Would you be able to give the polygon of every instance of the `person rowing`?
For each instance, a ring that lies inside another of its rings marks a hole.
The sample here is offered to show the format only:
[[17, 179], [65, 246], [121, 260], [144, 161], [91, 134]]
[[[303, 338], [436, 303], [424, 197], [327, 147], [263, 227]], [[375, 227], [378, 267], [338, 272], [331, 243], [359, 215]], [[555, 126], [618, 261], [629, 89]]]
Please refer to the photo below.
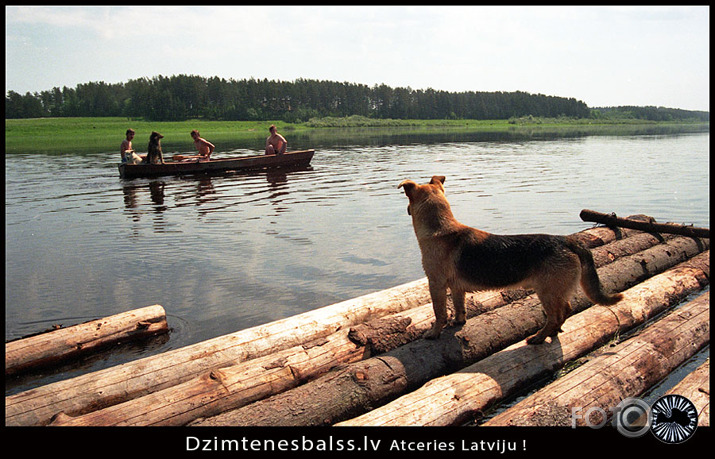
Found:
[[287, 142], [285, 138], [281, 135], [277, 133], [277, 129], [275, 125], [271, 125], [269, 128], [269, 132], [272, 134], [266, 139], [266, 147], [265, 154], [270, 155], [279, 155], [284, 154], [287, 148]]

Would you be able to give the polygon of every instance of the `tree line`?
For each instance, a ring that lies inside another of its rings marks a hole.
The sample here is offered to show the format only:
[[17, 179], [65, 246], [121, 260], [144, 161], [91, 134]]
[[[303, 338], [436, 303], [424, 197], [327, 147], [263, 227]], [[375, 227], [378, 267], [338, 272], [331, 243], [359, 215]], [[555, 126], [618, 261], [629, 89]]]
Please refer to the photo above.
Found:
[[709, 112], [701, 111], [692, 111], [680, 109], [649, 106], [642, 107], [634, 106], [620, 106], [618, 107], [603, 107], [595, 108], [592, 113], [593, 117], [601, 119], [637, 119], [653, 121], [669, 121], [692, 120], [696, 121], [709, 122]]
[[392, 88], [383, 84], [370, 87], [363, 84], [305, 79], [298, 79], [291, 82], [252, 78], [239, 80], [189, 75], [178, 75], [167, 77], [161, 75], [151, 78], [141, 78], [122, 83], [91, 82], [79, 84], [74, 88], [62, 87], [23, 95], [10, 90], [6, 95], [6, 118], [71, 117], [118, 117], [141, 118], [152, 121], [180, 121], [190, 119], [225, 120], [280, 120], [288, 122], [304, 122], [313, 118], [359, 116], [382, 119], [504, 119], [527, 116], [555, 118], [560, 117], [584, 118], [593, 116], [592, 111], [584, 102], [575, 99], [522, 92], [449, 92], [431, 89]]

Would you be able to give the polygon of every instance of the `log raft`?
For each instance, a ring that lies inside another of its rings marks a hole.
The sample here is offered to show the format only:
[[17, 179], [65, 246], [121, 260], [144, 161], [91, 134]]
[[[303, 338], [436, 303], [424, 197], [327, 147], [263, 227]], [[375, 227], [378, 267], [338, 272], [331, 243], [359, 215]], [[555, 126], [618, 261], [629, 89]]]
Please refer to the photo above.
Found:
[[[501, 357], [501, 367], [511, 368], [513, 383], [485, 382], [489, 402], [474, 402], [461, 393], [448, 403], [462, 405], [455, 416], [438, 415], [435, 423], [419, 416], [393, 417], [395, 425], [457, 424], [537, 379], [659, 313], [672, 308], [686, 295], [704, 289], [709, 283], [709, 240], [616, 227], [593, 227], [575, 235], [591, 248], [606, 290], [625, 292], [624, 310], [591, 305], [581, 294], [573, 303], [575, 315], [568, 319], [557, 339], [553, 362], [548, 359], [555, 342], [527, 347], [522, 339], [540, 327], [545, 317], [532, 291], [512, 290], [469, 294], [467, 324], [446, 329], [438, 341], [420, 339], [433, 320], [426, 278], [414, 282], [173, 351], [30, 390], [6, 397], [6, 425], [367, 425], [355, 421], [378, 412], [444, 378], [461, 377], [473, 367]], [[533, 362], [519, 360], [521, 353], [532, 356]]]
[[[366, 411], [406, 392], [413, 390], [433, 379], [482, 359], [517, 341], [521, 342], [541, 327], [545, 318], [534, 294], [469, 319], [462, 327], [443, 330], [444, 336], [435, 341], [417, 340], [378, 356], [353, 364], [296, 388], [231, 412], [220, 415], [218, 420], [205, 420], [202, 425], [226, 423], [232, 425], [320, 425], [338, 422], [358, 413]], [[694, 276], [703, 277], [701, 269], [697, 268], [670, 284], [667, 288], [687, 287], [687, 292], [701, 288], [701, 282]], [[572, 303], [574, 309], [585, 308], [586, 300], [582, 297]], [[601, 278], [608, 267], [617, 273], [619, 262], [614, 263], [599, 270]], [[429, 406], [433, 405], [433, 399], [418, 398]], [[301, 410], [292, 409], [307, 402], [311, 402]], [[420, 403], [413, 399], [407, 405], [416, 406]], [[680, 297], [669, 291], [668, 299]], [[607, 309], [598, 307], [592, 310], [604, 309], [603, 313], [612, 314]], [[599, 323], [605, 320], [602, 314]]]

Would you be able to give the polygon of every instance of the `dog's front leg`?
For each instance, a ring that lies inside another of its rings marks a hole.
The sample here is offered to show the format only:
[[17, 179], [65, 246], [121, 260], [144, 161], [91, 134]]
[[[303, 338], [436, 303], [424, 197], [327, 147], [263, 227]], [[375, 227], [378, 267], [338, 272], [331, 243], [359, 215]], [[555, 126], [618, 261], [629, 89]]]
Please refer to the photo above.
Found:
[[466, 321], [466, 315], [465, 298], [466, 292], [455, 288], [451, 286], [452, 299], [455, 311], [455, 324], [464, 324]]
[[435, 321], [431, 329], [425, 333], [424, 338], [429, 339], [434, 339], [438, 338], [442, 329], [446, 324], [448, 316], [446, 305], [446, 291], [447, 289], [445, 284], [438, 284], [430, 280], [429, 283], [429, 288], [435, 316]]

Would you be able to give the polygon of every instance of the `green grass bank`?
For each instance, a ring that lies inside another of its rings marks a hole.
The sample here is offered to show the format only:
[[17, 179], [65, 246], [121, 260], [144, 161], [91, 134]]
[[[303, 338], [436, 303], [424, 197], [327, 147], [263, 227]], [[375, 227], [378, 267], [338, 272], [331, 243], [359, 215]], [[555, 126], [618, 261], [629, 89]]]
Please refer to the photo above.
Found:
[[74, 118], [6, 119], [5, 154], [30, 153], [61, 154], [107, 152], [118, 150], [127, 128], [136, 130], [134, 145], [137, 151], [144, 151], [151, 131], [157, 131], [164, 135], [162, 142], [166, 151], [192, 151], [191, 130], [197, 129], [221, 151], [221, 144], [252, 144], [259, 150], [268, 135], [268, 127], [273, 123], [290, 140], [291, 135], [308, 135], [312, 133], [340, 136], [344, 130], [387, 131], [402, 131], [410, 133], [461, 132], [496, 132], [520, 130], [554, 132], [601, 133], [605, 130], [624, 128], [629, 131], [640, 126], [670, 126], [692, 132], [709, 131], [709, 123], [655, 122], [629, 119], [623, 120], [572, 119], [564, 118], [550, 119], [529, 117], [506, 120], [410, 120], [374, 119], [357, 116], [341, 118], [327, 118], [315, 119], [302, 123], [290, 123], [279, 121], [220, 121], [192, 120], [177, 122], [158, 122], [114, 117]]

